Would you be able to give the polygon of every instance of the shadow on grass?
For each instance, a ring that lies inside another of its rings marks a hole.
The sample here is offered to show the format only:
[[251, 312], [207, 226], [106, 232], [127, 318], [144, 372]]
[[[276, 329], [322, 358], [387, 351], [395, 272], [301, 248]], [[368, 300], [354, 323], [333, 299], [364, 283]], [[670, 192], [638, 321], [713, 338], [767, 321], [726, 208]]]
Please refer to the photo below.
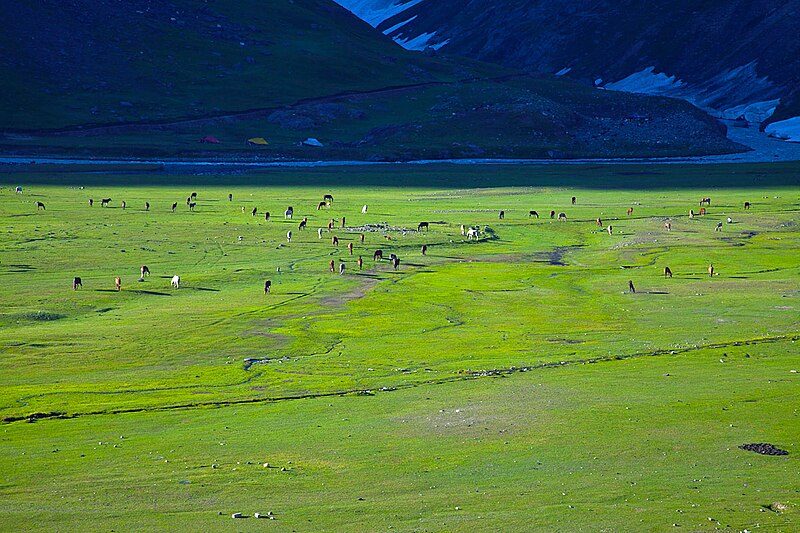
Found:
[[139, 294], [157, 295], [160, 296], [172, 296], [172, 294], [168, 293], [146, 290], [131, 290], [126, 292], [131, 292]]

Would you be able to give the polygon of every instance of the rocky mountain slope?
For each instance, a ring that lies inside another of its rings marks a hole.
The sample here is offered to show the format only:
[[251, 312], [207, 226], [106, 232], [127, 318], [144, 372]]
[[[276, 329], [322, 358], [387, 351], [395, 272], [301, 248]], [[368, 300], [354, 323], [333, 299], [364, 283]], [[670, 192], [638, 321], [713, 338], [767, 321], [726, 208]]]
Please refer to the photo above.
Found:
[[537, 72], [557, 74], [610, 89], [682, 97], [725, 118], [744, 117], [752, 121], [765, 121], [777, 106], [773, 121], [800, 114], [800, 32], [800, 1], [733, 0], [704, 2], [685, 0], [658, 0], [652, 3], [628, 0], [428, 0], [336, 0], [405, 47], [422, 50], [427, 47]]

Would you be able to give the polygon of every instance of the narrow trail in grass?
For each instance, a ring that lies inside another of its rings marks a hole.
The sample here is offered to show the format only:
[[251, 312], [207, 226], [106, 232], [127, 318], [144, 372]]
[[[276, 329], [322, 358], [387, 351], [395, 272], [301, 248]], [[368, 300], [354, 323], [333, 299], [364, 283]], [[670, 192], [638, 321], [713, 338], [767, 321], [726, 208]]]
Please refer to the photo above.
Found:
[[[344, 390], [306, 394], [290, 395], [267, 398], [252, 398], [222, 401], [194, 402], [152, 407], [128, 408], [70, 413], [59, 412], [35, 413], [25, 416], [5, 417], [2, 422], [9, 423], [22, 421], [33, 422], [45, 419], [72, 419], [92, 416], [207, 408], [221, 407], [250, 404], [271, 403], [294, 400], [350, 395], [362, 395], [371, 396], [377, 392], [387, 392], [423, 386], [520, 373], [550, 368], [557, 368], [641, 358], [677, 355], [690, 353], [702, 350], [726, 348], [733, 346], [746, 346], [786, 342], [794, 342], [800, 340], [800, 335], [780, 335], [782, 336], [763, 337], [719, 343], [702, 344], [683, 348], [667, 349], [606, 356], [570, 361], [551, 362], [528, 366], [490, 369], [473, 371], [463, 370], [452, 376], [407, 383], [367, 390], [357, 388]], [[49, 393], [31, 397], [39, 397], [51, 394], [76, 394], [99, 395], [128, 394], [139, 392], [152, 392], [191, 388], [198, 386], [180, 386], [178, 387], [157, 388], [138, 391], [99, 391], [81, 392], [77, 391]], [[261, 375], [260, 371], [243, 382], [247, 383]], [[234, 385], [219, 385], [215, 387], [225, 387]]]

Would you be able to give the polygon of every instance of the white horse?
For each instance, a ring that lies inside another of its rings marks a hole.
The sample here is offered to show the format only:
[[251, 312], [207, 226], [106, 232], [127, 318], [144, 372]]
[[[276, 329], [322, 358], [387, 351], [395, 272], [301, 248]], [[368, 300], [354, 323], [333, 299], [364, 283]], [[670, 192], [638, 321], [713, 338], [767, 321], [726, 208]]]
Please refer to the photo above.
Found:
[[471, 228], [466, 232], [466, 236], [467, 240], [478, 240], [479, 233], [479, 229]]
[[318, 231], [319, 240], [320, 239], [322, 239], [323, 233], [323, 228], [319, 228]]
[[361, 214], [366, 214], [368, 209], [368, 206], [365, 204], [362, 208], [361, 212], [363, 213]]
[[174, 288], [178, 289], [180, 285], [180, 276], [176, 275], [174, 276], [173, 276], [171, 280], [171, 284]]
[[292, 236], [292, 231], [288, 231], [287, 234], [287, 242], [291, 242]]

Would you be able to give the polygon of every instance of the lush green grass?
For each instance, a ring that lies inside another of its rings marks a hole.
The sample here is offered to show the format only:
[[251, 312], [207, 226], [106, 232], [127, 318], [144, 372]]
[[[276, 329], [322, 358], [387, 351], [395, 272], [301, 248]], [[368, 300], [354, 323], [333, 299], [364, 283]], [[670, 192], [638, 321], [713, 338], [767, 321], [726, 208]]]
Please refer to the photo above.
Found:
[[[232, 521], [228, 514], [276, 511], [278, 530], [593, 530], [636, 531], [674, 528], [796, 530], [798, 397], [798, 273], [798, 168], [792, 165], [735, 166], [413, 167], [290, 170], [228, 176], [182, 176], [19, 173], [1, 191], [0, 416], [12, 420], [41, 412], [74, 418], [6, 423], [1, 437], [3, 529], [253, 529], [265, 527], [259, 520]], [[368, 233], [362, 246], [355, 231], [337, 229], [338, 249], [315, 230], [346, 215], [348, 227], [380, 222], [413, 230], [421, 220], [431, 222], [429, 232]], [[770, 442], [790, 451], [789, 457], [764, 457], [736, 448], [748, 442]], [[459, 232], [461, 223], [490, 228], [479, 242], [466, 242]], [[401, 257], [400, 271], [371, 259], [376, 248]], [[686, 214], [704, 195], [713, 198], [707, 215], [689, 220]], [[361, 272], [345, 247], [349, 241], [366, 262]], [[330, 259], [347, 265], [345, 276], [327, 272]], [[315, 210], [325, 192], [336, 199], [329, 210]], [[197, 190], [197, 211], [188, 212], [185, 197]], [[567, 213], [568, 222], [549, 220], [550, 209]], [[152, 277], [136, 282], [141, 264], [150, 266]], [[593, 222], [598, 216], [615, 228], [612, 236]], [[281, 217], [287, 204], [296, 208], [293, 222]], [[174, 273], [183, 279], [179, 291], [168, 286]], [[84, 289], [70, 288], [75, 275], [83, 277]], [[274, 281], [271, 295], [261, 293], [266, 278]], [[113, 291], [114, 276], [122, 276], [123, 291]], [[296, 228], [301, 217], [309, 216], [309, 230]], [[111, 209], [98, 206], [103, 197], [114, 198]], [[670, 266], [676, 277], [663, 279], [663, 266]], [[270, 359], [247, 367], [245, 358]]]

